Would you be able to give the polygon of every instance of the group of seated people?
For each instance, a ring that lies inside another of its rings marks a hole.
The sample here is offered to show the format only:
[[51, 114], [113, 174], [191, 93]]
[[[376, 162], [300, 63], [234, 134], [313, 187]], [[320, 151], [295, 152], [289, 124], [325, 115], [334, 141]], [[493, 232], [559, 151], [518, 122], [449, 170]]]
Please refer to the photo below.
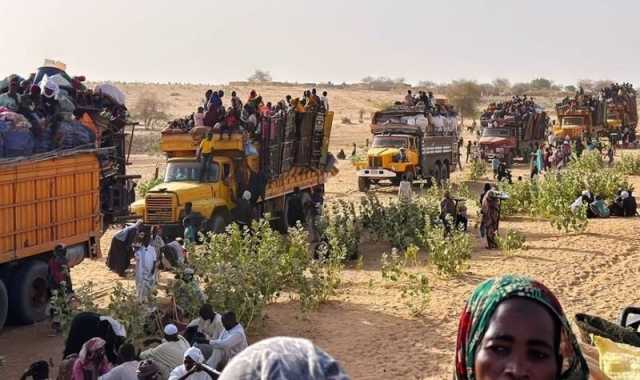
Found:
[[[57, 380], [157, 380], [262, 379], [276, 379], [283, 378], [310, 379], [322, 375], [332, 379], [349, 379], [338, 363], [330, 356], [305, 339], [275, 337], [249, 346], [244, 329], [233, 312], [221, 314], [215, 312], [210, 304], [203, 304], [197, 319], [191, 321], [183, 331], [175, 324], [169, 323], [164, 326], [162, 339], [147, 339], [144, 344], [157, 341], [157, 346], [137, 352], [136, 347], [126, 340], [126, 330], [120, 322], [110, 317], [88, 312], [75, 315], [65, 343], [64, 358], [58, 371]], [[20, 379], [49, 380], [49, 362], [41, 360], [33, 363]]]
[[600, 194], [595, 196], [588, 190], [583, 191], [579, 197], [572, 203], [570, 207], [573, 213], [578, 213], [583, 204], [587, 206], [586, 213], [588, 218], [606, 218], [610, 216], [625, 217], [637, 216], [637, 202], [632, 194], [632, 190], [625, 190], [620, 189], [608, 207]]
[[[604, 378], [596, 360], [583, 350], [559, 301], [551, 290], [538, 281], [520, 275], [507, 275], [483, 280], [471, 293], [459, 318], [454, 361], [454, 380], [510, 378], [575, 379]], [[165, 325], [163, 344], [136, 355], [134, 347], [128, 344], [117, 345], [118, 356], [111, 357], [113, 346], [99, 335], [83, 341], [70, 370], [64, 362], [57, 378], [78, 380], [93, 379], [163, 379], [178, 380], [239, 379], [250, 380], [317, 379], [348, 380], [348, 376], [337, 361], [306, 339], [275, 337], [248, 346], [242, 328], [227, 314], [222, 317], [201, 314], [200, 320], [192, 324], [205, 339], [205, 343], [201, 346], [180, 335], [177, 327], [172, 324]], [[22, 378], [49, 379], [49, 369], [46, 361], [38, 361], [31, 366]], [[210, 340], [209, 332], [215, 333], [222, 323], [224, 330], [220, 338]], [[211, 361], [223, 356], [225, 364], [224, 369]], [[223, 354], [208, 354], [210, 348]], [[73, 325], [66, 346], [73, 337]]]
[[166, 130], [190, 131], [197, 127], [208, 127], [221, 134], [228, 133], [240, 129], [249, 133], [253, 136], [261, 133], [261, 120], [267, 118], [278, 113], [286, 113], [290, 111], [303, 112], [328, 112], [329, 106], [327, 91], [323, 91], [322, 96], [318, 95], [317, 90], [313, 89], [304, 91], [302, 96], [296, 99], [289, 95], [275, 104], [269, 102], [265, 103], [262, 97], [255, 90], [251, 91], [245, 103], [239, 98], [236, 91], [232, 91], [229, 107], [225, 107], [223, 100], [225, 94], [223, 90], [207, 90], [202, 105], [198, 107], [197, 111], [189, 116], [171, 121]]
[[404, 102], [396, 102], [396, 105], [403, 105], [411, 107], [425, 108], [425, 114], [429, 114], [435, 116], [439, 116], [452, 117], [457, 115], [454, 109], [451, 105], [437, 103], [432, 92], [420, 91], [418, 92], [418, 96], [414, 96], [411, 90], [408, 90], [404, 100]]

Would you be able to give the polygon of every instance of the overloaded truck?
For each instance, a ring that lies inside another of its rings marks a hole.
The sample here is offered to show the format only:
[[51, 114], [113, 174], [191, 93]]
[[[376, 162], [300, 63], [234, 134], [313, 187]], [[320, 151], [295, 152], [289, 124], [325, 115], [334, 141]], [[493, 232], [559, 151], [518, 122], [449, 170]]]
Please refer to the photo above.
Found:
[[[97, 132], [92, 143], [67, 149], [57, 149], [46, 152], [0, 158], [0, 330], [8, 318], [11, 323], [27, 324], [45, 319], [49, 295], [48, 262], [56, 245], [63, 244], [67, 249], [67, 256], [70, 266], [76, 265], [86, 258], [100, 257], [100, 237], [107, 226], [128, 214], [129, 203], [135, 198], [133, 177], [126, 174], [125, 128], [128, 123], [126, 111], [114, 114], [113, 109], [104, 105], [111, 101], [103, 95], [93, 94], [93, 106], [78, 100], [85, 90], [81, 87], [68, 97], [75, 105], [75, 111]], [[16, 130], [16, 120], [21, 120], [17, 112], [0, 111], [0, 140], [6, 132]], [[31, 136], [34, 125], [27, 125], [26, 132]], [[47, 67], [49, 74], [60, 72]], [[63, 140], [70, 136], [62, 136]]]
[[160, 147], [167, 157], [167, 166], [163, 182], [149, 190], [144, 198], [130, 205], [132, 214], [143, 219], [145, 226], [159, 225], [163, 227], [163, 235], [169, 239], [182, 235], [186, 204], [191, 204], [193, 214], [203, 221], [201, 231], [220, 233], [234, 220], [234, 209], [243, 192], [250, 190], [256, 215], [270, 214], [272, 223], [283, 232], [300, 220], [304, 221], [304, 215], [299, 215], [299, 208], [292, 204], [304, 194], [322, 196], [325, 183], [331, 175], [336, 173], [335, 160], [328, 150], [333, 112], [297, 112], [292, 110], [287, 112], [282, 111], [272, 116], [261, 118], [262, 136], [252, 136], [240, 130], [222, 134], [215, 132], [213, 138], [213, 158], [209, 171], [201, 177], [201, 165], [196, 156], [200, 142], [209, 131], [210, 127], [196, 127], [189, 131], [178, 129], [166, 129], [162, 132]]
[[622, 135], [627, 128], [630, 141], [635, 140], [635, 131], [638, 121], [636, 94], [632, 88], [614, 89], [610, 87], [602, 90], [599, 95], [578, 93], [572, 98], [567, 97], [561, 102], [556, 104], [556, 110], [558, 121], [553, 130], [554, 135], [559, 138], [563, 138], [567, 136], [572, 139], [576, 139], [588, 136], [597, 137], [606, 137], [613, 133]]
[[496, 157], [509, 166], [513, 163], [514, 158], [521, 157], [532, 148], [535, 144], [544, 142], [545, 134], [549, 125], [550, 120], [545, 111], [531, 100], [518, 99], [517, 101], [512, 100], [504, 103], [492, 103], [483, 113], [480, 119], [481, 123], [481, 135], [478, 141], [478, 147], [481, 158], [487, 160], [491, 160]]
[[396, 186], [403, 180], [409, 181], [424, 180], [430, 185], [434, 180], [438, 183], [449, 179], [451, 171], [455, 171], [459, 156], [458, 141], [457, 118], [454, 113], [443, 114], [430, 111], [420, 106], [404, 106], [398, 105], [386, 110], [376, 112], [373, 116], [370, 128], [373, 138], [371, 146], [368, 150], [365, 158], [354, 163], [357, 170], [359, 192], [367, 192], [371, 185], [391, 185]]

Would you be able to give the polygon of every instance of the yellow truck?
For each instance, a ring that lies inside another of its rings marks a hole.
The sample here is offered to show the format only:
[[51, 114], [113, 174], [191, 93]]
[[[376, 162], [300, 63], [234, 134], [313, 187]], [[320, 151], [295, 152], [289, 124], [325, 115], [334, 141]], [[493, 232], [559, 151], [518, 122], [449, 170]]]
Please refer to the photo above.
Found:
[[[220, 233], [234, 220], [234, 209], [244, 190], [251, 190], [257, 215], [270, 214], [274, 225], [284, 232], [299, 220], [306, 220], [294, 203], [305, 193], [316, 198], [322, 196], [325, 183], [331, 175], [336, 173], [335, 161], [328, 151], [333, 113], [291, 112], [286, 115], [280, 115], [262, 119], [263, 133], [259, 139], [251, 139], [247, 133], [238, 131], [223, 135], [215, 133], [213, 139], [214, 152], [209, 172], [200, 180], [201, 165], [196, 156], [199, 145], [206, 132], [198, 134], [179, 130], [165, 130], [161, 136], [160, 148], [167, 155], [167, 165], [163, 183], [154, 187], [141, 199], [130, 205], [131, 213], [144, 221], [147, 226], [162, 225], [164, 236], [171, 239], [182, 234], [184, 229], [185, 206], [190, 202], [193, 213], [203, 221], [200, 231]], [[264, 189], [263, 197], [258, 197], [260, 192], [260, 188]]]
[[366, 158], [354, 163], [357, 170], [359, 192], [367, 192], [371, 185], [381, 186], [390, 184], [396, 186], [403, 180], [412, 182], [418, 180], [426, 180], [429, 185], [434, 181], [438, 183], [444, 180], [448, 180], [451, 172], [455, 170], [458, 159], [458, 143], [457, 118], [453, 115], [433, 115], [421, 107], [396, 106], [390, 109], [375, 113], [372, 119], [371, 130], [373, 137], [372, 145], [368, 150]]

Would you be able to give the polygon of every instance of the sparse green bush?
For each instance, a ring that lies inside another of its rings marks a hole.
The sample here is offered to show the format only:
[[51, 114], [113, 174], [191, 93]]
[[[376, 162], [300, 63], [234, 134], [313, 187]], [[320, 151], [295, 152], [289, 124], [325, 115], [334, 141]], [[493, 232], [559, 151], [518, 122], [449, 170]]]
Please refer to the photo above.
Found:
[[526, 238], [523, 234], [517, 231], [513, 230], [507, 230], [506, 234], [504, 234], [504, 237], [498, 236], [496, 238], [499, 249], [509, 257], [515, 250], [521, 249], [524, 245]]
[[[289, 230], [288, 236], [284, 236], [271, 229], [266, 219], [252, 222], [251, 228], [242, 230], [235, 224], [228, 227], [225, 234], [210, 234], [207, 242], [192, 253], [192, 263], [204, 286], [204, 291], [208, 301], [218, 310], [234, 310], [239, 319], [245, 326], [250, 327], [257, 320], [262, 318], [267, 304], [272, 302], [285, 291], [290, 297], [300, 299], [302, 311], [307, 311], [333, 295], [340, 282], [340, 274], [346, 248], [344, 243], [330, 233], [329, 243], [330, 249], [320, 253], [316, 260], [309, 250], [308, 235], [300, 225]], [[330, 225], [328, 229], [336, 229]]]
[[467, 179], [470, 180], [475, 181], [481, 178], [486, 174], [488, 169], [488, 165], [486, 161], [481, 159], [473, 159], [470, 165], [469, 170], [466, 174]]
[[[116, 282], [110, 295], [110, 302], [107, 311], [110, 316], [122, 323], [127, 332], [127, 340], [135, 344], [140, 344], [142, 340], [149, 336], [156, 335], [160, 328], [150, 316], [150, 312], [147, 306], [141, 305], [138, 301], [135, 287], [124, 287], [121, 282]], [[147, 305], [156, 305], [155, 294], [152, 294]]]
[[467, 263], [471, 256], [472, 245], [470, 235], [454, 228], [446, 237], [441, 226], [427, 224], [423, 231], [423, 244], [427, 249], [429, 262], [434, 265], [439, 273], [446, 276], [454, 276], [460, 273], [466, 269], [468, 265]]
[[[417, 316], [423, 315], [429, 303], [430, 295], [430, 288], [427, 276], [421, 273], [415, 273], [404, 270], [404, 266], [410, 260], [407, 255], [406, 251], [404, 257], [399, 253], [397, 249], [393, 248], [391, 254], [383, 253], [381, 260], [381, 275], [384, 281], [399, 284], [402, 298], [405, 304], [409, 309], [412, 315]], [[410, 255], [417, 255], [418, 248], [412, 245]]]
[[615, 164], [615, 169], [620, 173], [624, 175], [640, 175], [640, 155], [638, 155], [623, 153], [620, 158]]

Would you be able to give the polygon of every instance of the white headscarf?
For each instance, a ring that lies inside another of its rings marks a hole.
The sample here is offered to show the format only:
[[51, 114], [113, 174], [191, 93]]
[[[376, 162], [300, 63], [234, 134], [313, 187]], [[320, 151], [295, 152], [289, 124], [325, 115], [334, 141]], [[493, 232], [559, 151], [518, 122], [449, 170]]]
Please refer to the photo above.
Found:
[[184, 357], [185, 359], [188, 357], [192, 359], [194, 361], [198, 363], [203, 363], [204, 361], [204, 357], [200, 349], [199, 349], [195, 347], [191, 347], [184, 353]]
[[116, 335], [125, 338], [127, 336], [125, 327], [118, 321], [109, 316], [100, 316], [100, 320], [109, 322], [113, 330]]

